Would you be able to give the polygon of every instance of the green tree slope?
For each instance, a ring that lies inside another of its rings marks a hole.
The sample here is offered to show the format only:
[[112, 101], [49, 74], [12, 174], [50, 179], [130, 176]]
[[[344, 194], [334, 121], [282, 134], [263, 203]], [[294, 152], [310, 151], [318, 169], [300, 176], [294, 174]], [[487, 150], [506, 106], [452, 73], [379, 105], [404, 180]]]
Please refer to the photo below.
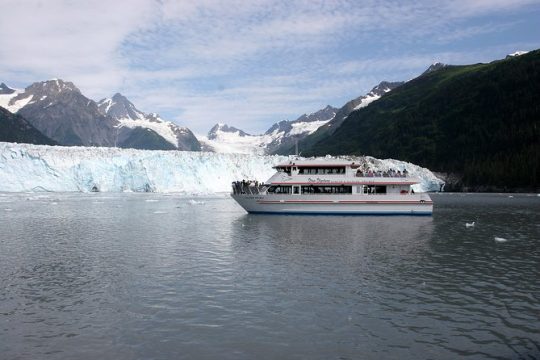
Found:
[[342, 125], [330, 136], [322, 139], [302, 152], [306, 155], [343, 154], [370, 155], [379, 158], [393, 158], [412, 162], [436, 171], [458, 174], [462, 179], [463, 186], [487, 189], [538, 189], [540, 176], [540, 49], [527, 54], [490, 63], [461, 66], [450, 66], [421, 76], [392, 91], [367, 107], [351, 113]]

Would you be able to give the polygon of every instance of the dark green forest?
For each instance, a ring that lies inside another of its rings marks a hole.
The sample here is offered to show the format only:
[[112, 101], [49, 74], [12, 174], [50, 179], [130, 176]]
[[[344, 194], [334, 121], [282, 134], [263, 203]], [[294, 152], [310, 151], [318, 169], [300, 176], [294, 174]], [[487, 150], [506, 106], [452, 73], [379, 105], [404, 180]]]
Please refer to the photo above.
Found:
[[540, 51], [536, 50], [525, 55], [511, 57], [490, 63], [461, 66], [449, 66], [423, 75], [400, 86], [367, 107], [351, 113], [342, 125], [331, 135], [320, 139], [308, 148], [303, 150], [303, 155], [348, 154], [373, 156], [379, 158], [392, 158], [411, 162], [428, 168], [433, 171], [456, 174], [461, 180], [460, 187], [483, 190], [539, 190], [540, 128]]

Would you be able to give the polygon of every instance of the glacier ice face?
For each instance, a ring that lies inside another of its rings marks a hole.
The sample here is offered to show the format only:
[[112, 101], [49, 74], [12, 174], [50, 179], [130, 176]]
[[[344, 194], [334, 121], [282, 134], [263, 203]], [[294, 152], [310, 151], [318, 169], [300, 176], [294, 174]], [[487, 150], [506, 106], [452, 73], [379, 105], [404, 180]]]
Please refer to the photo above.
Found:
[[[204, 152], [158, 151], [96, 147], [69, 147], [6, 143], [0, 143], [0, 191], [9, 192], [41, 191], [64, 192], [89, 192], [93, 191], [114, 192], [130, 191], [139, 192], [176, 192], [188, 194], [209, 194], [230, 191], [230, 185], [234, 180], [251, 179], [263, 182], [269, 179], [275, 172], [272, 167], [289, 159], [283, 156], [267, 156], [243, 154], [229, 154]], [[414, 191], [437, 191], [442, 183], [428, 170], [409, 163], [393, 160], [380, 160], [368, 157], [363, 160], [369, 162], [373, 169], [407, 169], [410, 174], [421, 178], [421, 183], [415, 186]]]

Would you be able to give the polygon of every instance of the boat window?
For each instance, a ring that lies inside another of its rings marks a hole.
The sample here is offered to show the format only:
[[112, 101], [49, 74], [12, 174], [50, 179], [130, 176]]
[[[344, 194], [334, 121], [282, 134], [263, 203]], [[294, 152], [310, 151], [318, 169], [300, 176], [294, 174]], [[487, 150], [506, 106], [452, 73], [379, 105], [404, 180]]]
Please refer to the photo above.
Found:
[[352, 194], [352, 186], [337, 185], [337, 186], [333, 185], [329, 186], [321, 185], [310, 185], [306, 186], [302, 186], [301, 189], [302, 194]]
[[365, 185], [364, 188], [364, 194], [386, 194], [387, 192], [387, 186], [381, 185]]
[[267, 192], [270, 194], [290, 194], [291, 192], [291, 186], [278, 185], [274, 185], [274, 186], [269, 187]]
[[316, 175], [320, 175], [329, 174], [333, 175], [338, 174], [345, 174], [345, 167], [299, 167], [299, 174]]
[[294, 194], [299, 194], [299, 188], [298, 186], [294, 186], [293, 191]]

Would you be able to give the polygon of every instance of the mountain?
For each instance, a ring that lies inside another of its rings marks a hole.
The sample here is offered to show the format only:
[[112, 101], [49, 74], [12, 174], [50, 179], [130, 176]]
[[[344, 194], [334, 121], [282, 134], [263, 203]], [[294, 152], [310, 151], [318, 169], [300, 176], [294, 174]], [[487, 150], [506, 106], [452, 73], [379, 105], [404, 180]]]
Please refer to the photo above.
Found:
[[47, 145], [56, 145], [57, 143], [45, 136], [36, 129], [27, 121], [19, 115], [14, 114], [0, 106], [0, 142], [8, 142], [25, 143]]
[[540, 49], [486, 64], [458, 66], [448, 66], [422, 75], [402, 85], [369, 106], [351, 113], [343, 123], [332, 135], [313, 144], [303, 153], [311, 155], [332, 154], [366, 154], [380, 158], [394, 158], [415, 163], [439, 172], [449, 173], [457, 180], [456, 187], [483, 191], [494, 190], [522, 189], [538, 191], [540, 187], [540, 84]]
[[437, 71], [444, 68], [448, 66], [447, 64], [439, 63], [441, 62], [436, 62], [429, 66], [422, 74], [423, 75], [425, 75], [435, 71]]
[[21, 92], [16, 92], [10, 95], [16, 95], [9, 99], [7, 109], [20, 115], [42, 133], [48, 137], [63, 145], [104, 146], [114, 146], [114, 128], [115, 122], [99, 113], [96, 103], [85, 97], [73, 83], [54, 79], [46, 81], [34, 83]]
[[116, 142], [117, 146], [140, 149], [163, 150], [171, 150], [175, 149], [193, 151], [201, 151], [200, 143], [189, 129], [161, 119], [158, 114], [153, 113], [147, 114], [139, 110], [124, 96], [117, 92], [112, 98], [100, 100], [97, 105], [98, 110], [101, 114], [110, 118], [117, 122], [116, 128], [117, 136]]
[[284, 120], [274, 124], [263, 134], [259, 135], [251, 135], [237, 128], [223, 124], [217, 124], [211, 129], [206, 137], [199, 137], [203, 145], [203, 150], [226, 153], [263, 154], [269, 154], [278, 153], [278, 150], [283, 147], [288, 148], [296, 142], [296, 139], [301, 139], [315, 131], [317, 128], [331, 120], [335, 115], [336, 108], [329, 106], [314, 113], [301, 115], [298, 119], [291, 121]]
[[4, 83], [0, 83], [0, 95], [7, 95], [12, 94], [16, 92], [16, 90], [9, 87]]
[[[310, 135], [299, 141], [298, 146], [301, 152], [314, 146], [314, 144], [331, 135], [336, 131], [351, 112], [367, 106], [380, 98], [385, 94], [402, 85], [405, 82], [393, 82], [383, 81], [373, 88], [366, 94], [349, 101], [337, 111], [333, 119], [320, 127]], [[293, 147], [286, 148], [282, 147], [276, 153], [283, 154], [294, 154], [295, 146]]]
[[514, 51], [516, 52], [507, 55], [506, 58], [514, 57], [516, 56], [520, 56], [528, 53], [530, 51]]
[[274, 154], [287, 154], [287, 152], [291, 147], [295, 148], [296, 142], [303, 139], [314, 132], [321, 127], [335, 119], [338, 109], [328, 105], [325, 108], [310, 114], [304, 114], [295, 120], [293, 121], [281, 121], [273, 125], [267, 130], [265, 134], [270, 136], [274, 139], [267, 146], [267, 152]]
[[34, 83], [23, 90], [12, 89], [3, 83], [0, 86], [0, 105], [13, 113], [17, 113], [26, 119], [31, 125], [48, 137], [63, 145], [102, 146], [114, 146], [156, 150], [200, 150], [200, 144], [190, 130], [161, 119], [156, 113], [147, 114], [140, 111], [125, 97], [117, 93], [110, 99], [104, 99], [98, 103], [84, 96], [73, 83], [57, 79]]
[[228, 133], [235, 134], [240, 137], [250, 136], [250, 135], [241, 130], [231, 126], [226, 125], [226, 124], [219, 123], [215, 125], [214, 125], [208, 133], [207, 138], [210, 140], [214, 140], [218, 138], [223, 133]]

